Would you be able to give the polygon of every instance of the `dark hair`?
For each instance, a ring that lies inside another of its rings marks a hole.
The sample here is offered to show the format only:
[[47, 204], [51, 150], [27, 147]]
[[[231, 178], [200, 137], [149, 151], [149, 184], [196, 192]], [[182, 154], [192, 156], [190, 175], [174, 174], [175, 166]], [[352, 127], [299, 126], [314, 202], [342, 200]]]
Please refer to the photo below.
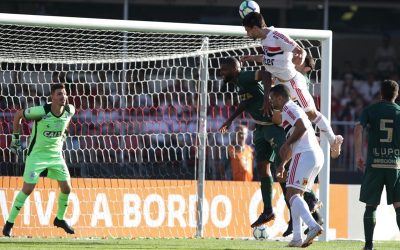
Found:
[[266, 24], [263, 17], [260, 13], [254, 12], [252, 12], [248, 14], [243, 18], [242, 24], [244, 27], [248, 27], [252, 28], [252, 27], [256, 26], [260, 28], [266, 27]]
[[290, 94], [289, 90], [286, 86], [282, 84], [278, 84], [271, 88], [270, 91], [271, 94], [281, 96], [287, 100], [291, 99], [290, 98]]
[[240, 62], [234, 57], [230, 57], [226, 58], [223, 58], [221, 61], [221, 65], [239, 66], [240, 68]]
[[55, 83], [57, 84], [52, 84], [51, 87], [51, 94], [52, 94], [58, 89], [65, 89], [65, 85], [62, 83]]
[[305, 58], [305, 65], [306, 67], [310, 67], [312, 71], [313, 70], [315, 69], [315, 61], [313, 57], [307, 53], [306, 57]]
[[399, 86], [397, 82], [393, 80], [384, 80], [381, 84], [381, 95], [384, 100], [388, 101], [392, 101], [397, 97], [399, 89]]

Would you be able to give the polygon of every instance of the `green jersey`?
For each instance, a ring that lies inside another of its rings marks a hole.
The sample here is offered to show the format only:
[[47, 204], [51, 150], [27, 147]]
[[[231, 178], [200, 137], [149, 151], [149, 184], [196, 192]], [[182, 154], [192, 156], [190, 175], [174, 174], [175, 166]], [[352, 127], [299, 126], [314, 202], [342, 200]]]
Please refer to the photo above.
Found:
[[364, 109], [360, 117], [360, 124], [365, 128], [367, 128], [368, 134], [368, 148], [367, 161], [366, 163], [367, 167], [380, 168], [387, 168], [400, 169], [400, 106], [394, 103], [383, 101], [372, 105]]
[[239, 90], [238, 92], [239, 96], [241, 102], [246, 102], [246, 112], [250, 114], [257, 124], [266, 125], [272, 125], [271, 117], [267, 116], [264, 116], [262, 108], [264, 99], [264, 87], [261, 81], [257, 81], [255, 78], [256, 74], [256, 71], [241, 71], [239, 74], [238, 81], [237, 85]]
[[24, 117], [28, 120], [35, 120], [29, 142], [28, 152], [28, 156], [34, 155], [36, 157], [61, 156], [63, 144], [63, 136], [71, 119], [75, 112], [74, 106], [67, 104], [64, 108], [64, 112], [59, 116], [54, 115], [51, 111], [51, 104], [49, 103], [42, 106], [37, 106], [25, 109], [23, 113]]

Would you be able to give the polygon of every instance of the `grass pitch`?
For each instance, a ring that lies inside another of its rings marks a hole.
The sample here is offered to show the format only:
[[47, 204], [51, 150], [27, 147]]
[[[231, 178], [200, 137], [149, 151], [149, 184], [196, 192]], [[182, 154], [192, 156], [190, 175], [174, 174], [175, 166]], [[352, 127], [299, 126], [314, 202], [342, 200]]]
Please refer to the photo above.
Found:
[[[39, 239], [19, 238], [0, 238], [0, 249], [15, 250], [19, 249], [24, 250], [36, 250], [49, 249], [53, 250], [74, 249], [112, 249], [116, 250], [123, 249], [197, 249], [211, 250], [250, 249], [274, 249], [272, 250], [283, 249], [288, 250], [293, 248], [286, 247], [287, 241], [275, 241], [269, 240], [263, 241], [231, 239], [82, 239], [60, 238]], [[335, 249], [340, 250], [359, 250], [363, 248], [364, 243], [360, 241], [333, 241], [329, 242], [315, 242], [306, 249], [317, 250]], [[400, 241], [381, 241], [374, 244], [377, 250], [391, 250], [400, 249]]]

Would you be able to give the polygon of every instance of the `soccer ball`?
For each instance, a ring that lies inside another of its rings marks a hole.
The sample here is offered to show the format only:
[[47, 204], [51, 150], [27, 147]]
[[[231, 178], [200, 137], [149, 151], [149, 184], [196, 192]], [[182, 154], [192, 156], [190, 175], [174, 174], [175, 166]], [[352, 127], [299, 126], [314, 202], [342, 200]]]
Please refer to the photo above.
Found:
[[258, 4], [254, 1], [246, 0], [241, 3], [239, 7], [239, 13], [242, 19], [248, 14], [252, 12], [255, 12], [260, 13], [260, 8]]
[[269, 238], [268, 237], [268, 235], [267, 230], [265, 226], [258, 226], [260, 227], [255, 227], [253, 230], [253, 235], [256, 240], [265, 239]]

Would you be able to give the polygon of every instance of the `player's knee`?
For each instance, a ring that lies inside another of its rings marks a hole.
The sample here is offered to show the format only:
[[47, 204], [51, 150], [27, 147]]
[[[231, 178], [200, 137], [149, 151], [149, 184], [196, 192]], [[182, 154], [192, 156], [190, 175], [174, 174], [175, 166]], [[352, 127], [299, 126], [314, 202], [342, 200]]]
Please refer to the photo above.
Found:
[[288, 189], [286, 193], [286, 199], [289, 203], [290, 201], [295, 194], [296, 196], [296, 193], [291, 190]]
[[22, 192], [26, 194], [28, 196], [32, 193], [35, 187], [35, 184], [32, 184], [24, 183], [22, 188]]
[[67, 187], [61, 190], [61, 192], [63, 192], [65, 194], [70, 194], [71, 190], [71, 188], [69, 187]]
[[23, 187], [22, 191], [24, 194], [28, 196], [33, 192], [34, 188], [30, 189], [24, 189]]
[[60, 189], [61, 192], [65, 194], [70, 194], [72, 188], [68, 185], [64, 185], [66, 186], [61, 186]]
[[366, 207], [366, 211], [368, 211], [373, 212], [377, 210], [377, 205], [373, 205], [367, 204]]

